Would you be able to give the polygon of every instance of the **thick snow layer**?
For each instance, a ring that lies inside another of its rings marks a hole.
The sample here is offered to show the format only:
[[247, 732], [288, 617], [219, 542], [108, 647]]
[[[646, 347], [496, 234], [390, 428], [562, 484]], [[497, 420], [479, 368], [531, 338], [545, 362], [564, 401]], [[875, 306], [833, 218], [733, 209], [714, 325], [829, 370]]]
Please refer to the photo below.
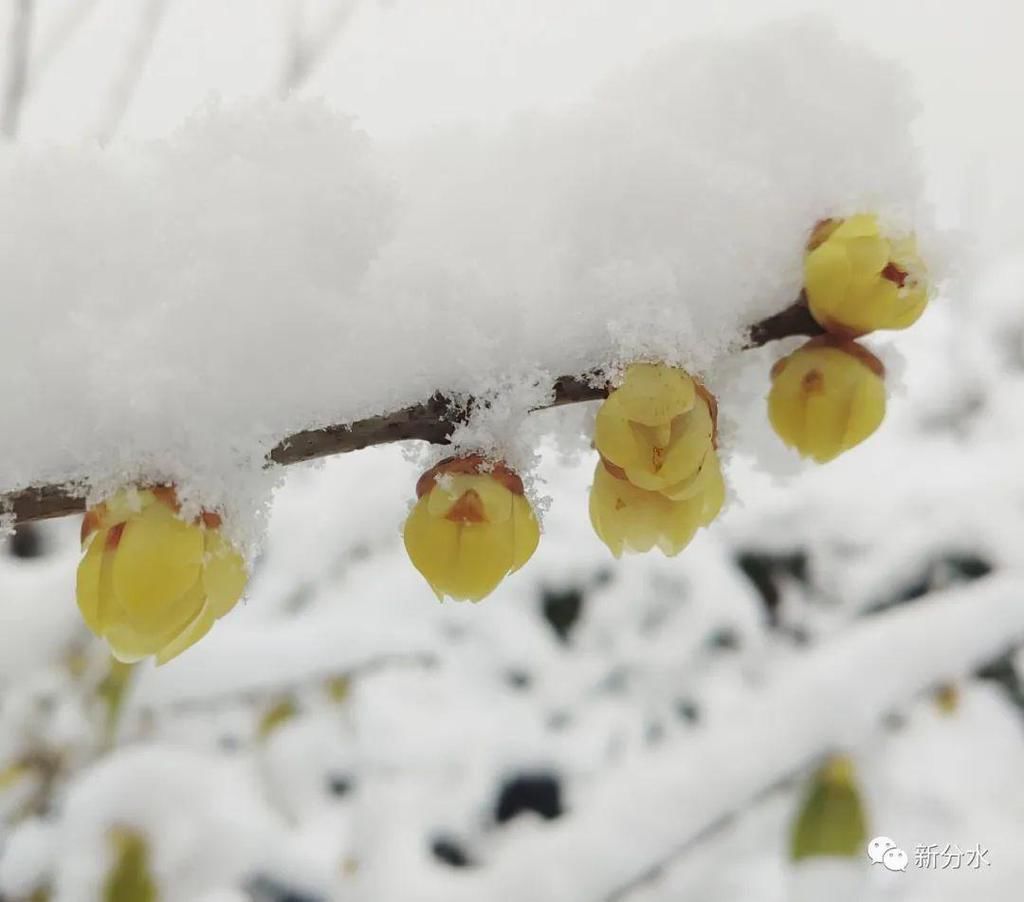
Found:
[[126, 479], [174, 479], [209, 505], [253, 514], [271, 480], [257, 476], [267, 450], [291, 431], [381, 413], [444, 392], [506, 397], [501, 419], [462, 432], [464, 443], [491, 445], [526, 463], [530, 455], [510, 438], [525, 410], [543, 398], [552, 378], [651, 354], [703, 372], [737, 344], [745, 326], [788, 305], [798, 295], [803, 241], [818, 218], [859, 210], [878, 210], [897, 228], [929, 228], [911, 125], [917, 109], [900, 67], [844, 40], [813, 18], [765, 28], [746, 36], [692, 40], [668, 47], [604, 83], [589, 101], [555, 113], [524, 114], [497, 128], [443, 127], [394, 147], [372, 142], [345, 118], [312, 101], [208, 107], [167, 140], [100, 150], [77, 147], [5, 151], [0, 159], [0, 192], [9, 226], [0, 236], [7, 387], [0, 397], [0, 491], [70, 479], [101, 492]]

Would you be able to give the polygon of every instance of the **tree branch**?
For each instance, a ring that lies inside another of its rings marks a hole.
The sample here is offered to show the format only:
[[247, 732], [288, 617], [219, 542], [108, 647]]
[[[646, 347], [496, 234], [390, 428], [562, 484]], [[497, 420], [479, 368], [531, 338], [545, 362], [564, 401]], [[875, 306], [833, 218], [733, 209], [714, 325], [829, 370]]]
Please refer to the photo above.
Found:
[[338, 0], [325, 18], [308, 36], [305, 32], [305, 6], [299, 3], [293, 11], [290, 40], [287, 50], [287, 56], [279, 87], [280, 96], [285, 97], [301, 88], [319, 64], [331, 45], [350, 20], [355, 9], [355, 0]]
[[137, 32], [127, 49], [121, 70], [112, 87], [97, 133], [97, 139], [101, 146], [107, 145], [115, 136], [130, 105], [149, 58], [157, 32], [165, 13], [168, 0], [149, 0], [143, 10]]
[[8, 43], [8, 62], [3, 95], [3, 107], [0, 116], [0, 132], [7, 140], [14, 140], [17, 134], [22, 106], [27, 92], [31, 29], [34, 9], [33, 0], [19, 0], [14, 5]]
[[[569, 817], [506, 837], [499, 855], [486, 870], [452, 877], [443, 895], [450, 902], [514, 897], [529, 873], [531, 902], [564, 902], [565, 898], [624, 902], [665, 874], [680, 857], [727, 824], [733, 816], [805, 773], [828, 754], [868, 748], [882, 716], [912, 703], [922, 693], [965, 676], [1024, 642], [1024, 575], [1009, 572], [940, 592], [856, 624], [851, 629], [794, 658], [770, 680], [735, 705], [728, 718], [615, 771], [578, 801]], [[436, 886], [402, 896], [410, 902], [427, 902]], [[375, 887], [380, 898], [394, 896], [392, 885]], [[607, 854], [610, 833], [616, 837], [616, 855]], [[566, 863], [587, 861], [583, 870]]]
[[[436, 393], [426, 401], [399, 410], [352, 422], [301, 431], [285, 438], [269, 452], [267, 466], [293, 464], [398, 441], [417, 440], [437, 444], [447, 444], [455, 428], [466, 419], [472, 405], [459, 404], [452, 398], [441, 393]], [[66, 484], [29, 487], [0, 497], [0, 511], [13, 512], [15, 525], [31, 521], [60, 517], [84, 511], [86, 491], [83, 485]], [[752, 349], [787, 337], [820, 334], [822, 330], [813, 319], [802, 298], [789, 308], [752, 326], [743, 349]], [[609, 389], [598, 381], [581, 376], [561, 376], [553, 382], [550, 402], [535, 409], [543, 409], [605, 398]]]
[[38, 50], [33, 56], [29, 68], [29, 85], [33, 88], [52, 63], [81, 27], [90, 17], [98, 5], [98, 0], [78, 0], [66, 8], [62, 16], [50, 30], [40, 36]]

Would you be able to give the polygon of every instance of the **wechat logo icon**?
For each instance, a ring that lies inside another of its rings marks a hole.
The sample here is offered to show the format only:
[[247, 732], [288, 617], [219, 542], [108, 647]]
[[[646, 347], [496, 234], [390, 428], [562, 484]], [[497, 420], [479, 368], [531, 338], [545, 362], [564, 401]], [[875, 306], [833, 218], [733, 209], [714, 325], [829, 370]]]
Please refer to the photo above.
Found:
[[867, 854], [873, 864], [880, 864], [890, 871], [906, 871], [908, 863], [908, 857], [905, 851], [899, 848], [896, 842], [888, 837], [881, 836], [873, 839], [868, 843]]

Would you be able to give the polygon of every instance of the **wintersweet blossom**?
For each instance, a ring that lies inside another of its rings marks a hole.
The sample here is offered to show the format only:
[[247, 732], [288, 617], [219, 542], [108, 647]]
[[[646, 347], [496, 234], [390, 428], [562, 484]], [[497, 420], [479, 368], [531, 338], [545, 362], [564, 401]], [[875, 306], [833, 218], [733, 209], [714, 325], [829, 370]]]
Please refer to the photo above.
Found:
[[115, 658], [128, 663], [153, 655], [159, 665], [173, 659], [203, 637], [218, 619], [232, 610], [245, 588], [247, 573], [243, 559], [221, 533], [219, 515], [205, 511], [193, 523], [181, 520], [176, 492], [169, 486], [124, 489], [87, 511], [82, 526], [83, 557], [77, 573], [77, 601], [84, 620], [93, 632], [106, 640]]
[[776, 363], [772, 370], [772, 384], [768, 397], [768, 412], [773, 428], [783, 441], [803, 455], [823, 464], [863, 441], [876, 430], [884, 418], [886, 403], [883, 366], [876, 357], [856, 343], [824, 336], [812, 340]]
[[713, 398], [682, 370], [662, 364], [643, 363], [630, 366], [620, 387], [611, 392], [598, 411], [595, 428], [594, 444], [604, 459], [624, 471], [625, 478], [635, 486], [650, 491], [665, 490], [693, 478], [714, 443], [715, 415]]
[[790, 845], [790, 857], [795, 862], [811, 858], [863, 858], [868, 841], [868, 825], [853, 763], [848, 757], [839, 755], [829, 759], [812, 778], [792, 829]]
[[812, 233], [804, 263], [804, 285], [810, 311], [819, 324], [832, 333], [852, 338], [879, 329], [899, 330], [912, 325], [925, 309], [928, 299], [925, 269], [913, 237], [891, 238], [883, 235], [875, 215], [861, 214], [842, 220], [824, 220]]
[[700, 527], [708, 525], [717, 515], [723, 503], [725, 491], [717, 454], [711, 449], [686, 488], [677, 488], [674, 496], [637, 487], [628, 480], [622, 470], [603, 460], [598, 462], [590, 495], [590, 517], [595, 532], [617, 558], [625, 552], [646, 552], [657, 546], [666, 556], [675, 556], [688, 545]]
[[459, 601], [479, 601], [492, 592], [508, 573], [519, 569], [530, 559], [539, 542], [539, 524], [525, 495], [521, 478], [502, 463], [490, 463], [477, 455], [444, 461], [423, 475], [417, 485], [418, 500], [405, 523], [404, 543], [412, 563], [425, 578], [441, 601], [446, 596]]

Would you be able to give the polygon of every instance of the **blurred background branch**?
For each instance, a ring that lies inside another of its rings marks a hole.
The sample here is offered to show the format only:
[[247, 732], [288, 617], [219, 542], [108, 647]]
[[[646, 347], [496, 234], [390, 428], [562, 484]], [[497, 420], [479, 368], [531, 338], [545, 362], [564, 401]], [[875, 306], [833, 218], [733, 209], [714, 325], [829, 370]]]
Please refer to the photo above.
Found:
[[131, 103], [152, 50], [155, 39], [168, 5], [168, 0], [142, 0], [143, 4], [138, 27], [132, 40], [127, 47], [121, 66], [108, 95], [105, 109], [101, 117], [96, 137], [101, 145], [106, 145], [114, 138]]
[[[1024, 640], [1024, 577], [1007, 575], [987, 577], [870, 618], [800, 656], [763, 691], [754, 691], [720, 726], [682, 744], [661, 749], [646, 763], [642, 788], [629, 771], [608, 777], [579, 808], [575, 818], [541, 833], [519, 835], [506, 845], [489, 878], [500, 893], [509, 891], [527, 870], [534, 874], [535, 901], [558, 902], [560, 882], [557, 877], [569, 855], [585, 856], [591, 863], [580, 897], [620, 902], [638, 888], [657, 879], [673, 861], [726, 824], [736, 814], [837, 751], [857, 748], [878, 728], [880, 717], [909, 703], [914, 696], [936, 688], [1006, 654]], [[592, 832], [587, 810], [599, 812], [602, 823], [614, 824], [616, 832], [646, 839], [630, 845], [631, 855], [601, 856], [597, 846], [605, 841], [605, 834]], [[799, 733], [780, 732], [778, 724], [789, 722], [798, 712], [803, 720]], [[664, 819], [665, 810], [677, 812], [676, 818]]]
[[7, 39], [7, 62], [3, 89], [2, 112], [0, 112], [0, 133], [8, 140], [13, 140], [17, 137], [22, 109], [28, 89], [28, 74], [31, 38], [34, 13], [34, 0], [14, 0], [12, 7], [12, 17]]
[[318, 21], [313, 21], [307, 0], [294, 0], [290, 7], [285, 61], [279, 84], [279, 93], [282, 97], [290, 95], [302, 87], [322, 61], [334, 42], [350, 21], [357, 5], [357, 0], [334, 0]]
[[40, 34], [36, 50], [32, 55], [28, 83], [31, 91], [80, 29], [87, 22], [99, 5], [99, 0], [75, 0], [66, 4], [61, 15], [53, 26]]

